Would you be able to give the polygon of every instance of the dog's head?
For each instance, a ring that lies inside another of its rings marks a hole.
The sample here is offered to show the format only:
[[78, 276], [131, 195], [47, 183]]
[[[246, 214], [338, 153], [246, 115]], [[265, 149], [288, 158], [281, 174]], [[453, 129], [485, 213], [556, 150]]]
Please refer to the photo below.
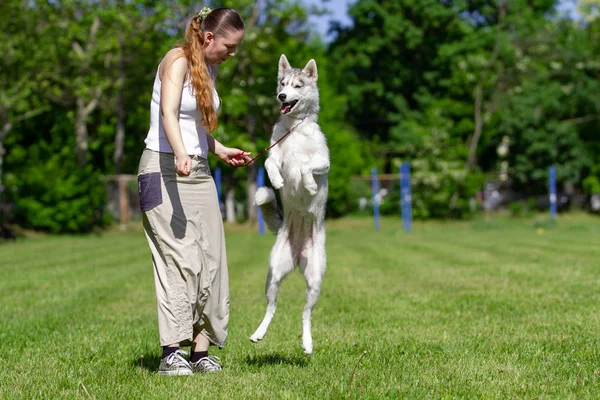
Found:
[[288, 115], [301, 118], [311, 113], [317, 114], [319, 106], [319, 96], [316, 82], [318, 77], [316, 63], [313, 58], [307, 63], [304, 69], [292, 68], [285, 55], [282, 54], [279, 61], [277, 98], [281, 104], [280, 111], [282, 115]]

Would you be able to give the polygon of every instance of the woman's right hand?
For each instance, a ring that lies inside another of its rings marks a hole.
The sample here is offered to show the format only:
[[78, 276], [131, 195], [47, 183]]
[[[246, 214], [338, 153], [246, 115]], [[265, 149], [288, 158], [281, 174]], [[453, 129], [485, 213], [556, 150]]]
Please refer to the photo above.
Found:
[[184, 154], [180, 156], [176, 156], [176, 171], [179, 175], [188, 176], [190, 173], [192, 164], [192, 160], [190, 156], [186, 154]]

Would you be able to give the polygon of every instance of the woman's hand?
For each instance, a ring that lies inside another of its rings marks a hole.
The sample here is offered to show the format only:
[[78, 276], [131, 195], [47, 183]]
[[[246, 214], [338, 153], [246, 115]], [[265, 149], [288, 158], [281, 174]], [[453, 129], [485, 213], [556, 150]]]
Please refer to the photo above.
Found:
[[231, 166], [238, 167], [243, 166], [247, 162], [251, 161], [251, 158], [249, 156], [251, 153], [235, 148], [231, 148], [223, 146], [218, 153], [216, 153], [219, 158]]
[[192, 164], [192, 160], [190, 156], [186, 154], [183, 154], [179, 156], [176, 156], [176, 171], [179, 175], [188, 176], [190, 173]]

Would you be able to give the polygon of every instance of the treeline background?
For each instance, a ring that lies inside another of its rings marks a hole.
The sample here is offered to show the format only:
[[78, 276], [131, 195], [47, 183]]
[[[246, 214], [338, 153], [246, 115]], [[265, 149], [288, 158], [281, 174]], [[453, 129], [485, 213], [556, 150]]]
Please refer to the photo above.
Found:
[[[256, 152], [267, 146], [271, 130], [279, 115], [275, 96], [277, 60], [284, 52], [294, 67], [303, 67], [311, 57], [318, 61], [321, 110], [319, 121], [328, 139], [332, 160], [328, 217], [337, 217], [358, 211], [358, 197], [369, 197], [369, 183], [352, 177], [369, 174], [372, 166], [382, 173], [397, 173], [400, 162], [411, 162], [414, 218], [465, 218], [478, 209], [471, 204], [488, 180], [502, 180], [524, 201], [547, 193], [548, 166], [556, 166], [559, 190], [584, 199], [579, 205], [589, 208], [589, 196], [600, 191], [600, 22], [598, 15], [600, 1], [584, 0], [577, 3], [578, 19], [560, 16], [552, 0], [460, 0], [358, 0], [349, 7], [351, 26], [331, 23], [332, 41], [324, 42], [308, 19], [325, 11], [291, 0], [232, 1], [212, 2], [120, 0], [74, 1], [4, 0], [0, 5], [0, 195], [2, 224], [53, 232], [86, 232], [110, 223], [113, 219], [107, 209], [107, 179], [113, 175], [136, 174], [148, 127], [152, 84], [160, 58], [180, 39], [190, 16], [204, 5], [233, 7], [241, 13], [248, 29], [236, 56], [221, 66], [217, 84], [222, 103], [216, 137], [225, 144]], [[252, 203], [257, 169], [265, 158], [247, 169], [232, 169], [222, 164], [223, 192], [238, 203], [236, 220], [255, 219]], [[398, 204], [389, 200], [382, 211], [399, 214]]]

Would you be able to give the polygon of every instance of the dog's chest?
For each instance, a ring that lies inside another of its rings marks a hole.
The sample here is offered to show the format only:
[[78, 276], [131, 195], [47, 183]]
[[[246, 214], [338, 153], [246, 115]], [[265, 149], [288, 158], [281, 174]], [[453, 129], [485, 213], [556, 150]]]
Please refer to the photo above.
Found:
[[281, 151], [282, 155], [282, 174], [284, 175], [284, 179], [291, 183], [295, 186], [301, 182], [301, 170], [302, 166], [307, 164], [314, 155], [316, 143], [310, 137], [299, 132], [292, 132], [288, 138], [282, 143]]
[[288, 163], [294, 163], [294, 161], [300, 160], [299, 164], [311, 158], [314, 154], [316, 146], [317, 145], [314, 139], [304, 133], [301, 131], [299, 132], [291, 132], [287, 138], [281, 143], [281, 148], [284, 164], [287, 160]]

